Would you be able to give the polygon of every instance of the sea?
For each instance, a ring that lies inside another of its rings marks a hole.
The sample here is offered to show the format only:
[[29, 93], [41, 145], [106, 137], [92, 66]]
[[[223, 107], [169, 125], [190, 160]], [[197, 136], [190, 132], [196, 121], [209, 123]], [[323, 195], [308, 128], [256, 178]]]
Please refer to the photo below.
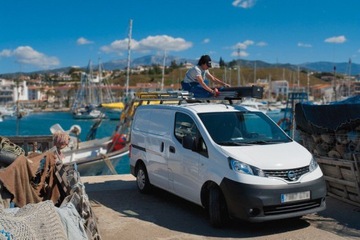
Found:
[[[68, 112], [30, 112], [29, 114], [19, 119], [15, 117], [5, 117], [1, 123], [0, 121], [0, 136], [21, 136], [25, 135], [29, 136], [38, 135], [51, 135], [50, 129], [53, 125], [58, 124], [62, 127], [65, 131], [70, 129], [74, 125], [80, 126], [81, 130], [79, 137], [81, 141], [85, 141], [88, 134], [91, 128], [97, 121], [93, 119], [88, 120], [76, 119], [73, 118], [72, 113]], [[99, 138], [110, 136], [113, 134], [120, 120], [115, 120], [103, 119], [99, 126], [96, 133], [96, 137]]]

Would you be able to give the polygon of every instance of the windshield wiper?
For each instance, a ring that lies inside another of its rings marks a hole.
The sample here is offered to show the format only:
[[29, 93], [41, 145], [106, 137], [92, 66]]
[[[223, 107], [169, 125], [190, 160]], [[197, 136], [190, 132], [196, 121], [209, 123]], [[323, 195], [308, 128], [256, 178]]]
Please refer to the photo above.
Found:
[[278, 141], [274, 141], [260, 140], [259, 140], [256, 140], [252, 141], [248, 141], [245, 143], [252, 144], [264, 144], [262, 145], [269, 144], [277, 144], [282, 142]]
[[223, 141], [221, 142], [216, 142], [220, 145], [231, 146], [236, 146], [251, 145], [247, 142], [239, 142], [227, 141]]

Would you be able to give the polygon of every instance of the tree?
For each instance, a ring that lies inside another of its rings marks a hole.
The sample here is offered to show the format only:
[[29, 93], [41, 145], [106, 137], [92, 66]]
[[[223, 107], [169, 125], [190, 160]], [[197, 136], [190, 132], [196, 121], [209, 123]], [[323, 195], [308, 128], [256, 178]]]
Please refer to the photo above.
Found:
[[179, 67], [176, 62], [176, 60], [172, 60], [170, 64], [170, 67], [168, 67], [172, 70], [179, 68]]
[[232, 60], [232, 61], [228, 63], [228, 67], [232, 68], [238, 65], [236, 60]]
[[220, 68], [222, 68], [226, 67], [225, 61], [221, 58], [223, 57], [220, 57], [219, 64]]
[[80, 72], [80, 68], [76, 67], [71, 67], [69, 70], [68, 74], [71, 75], [74, 73], [78, 72], [79, 70]]

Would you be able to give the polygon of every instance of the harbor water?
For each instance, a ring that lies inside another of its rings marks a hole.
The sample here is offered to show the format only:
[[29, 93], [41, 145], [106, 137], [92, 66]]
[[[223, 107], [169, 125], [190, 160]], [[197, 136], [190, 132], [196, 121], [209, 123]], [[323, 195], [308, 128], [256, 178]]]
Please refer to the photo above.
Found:
[[[74, 125], [78, 125], [81, 127], [80, 140], [85, 141], [86, 137], [96, 120], [92, 119], [88, 120], [79, 120], [73, 118], [72, 113], [68, 112], [31, 112], [30, 114], [18, 120], [16, 117], [6, 117], [0, 124], [0, 136], [33, 135], [51, 135], [50, 128], [55, 124], [59, 124], [65, 131], [70, 129]], [[100, 138], [112, 135], [119, 121], [106, 119], [103, 119], [96, 133], [96, 137]]]

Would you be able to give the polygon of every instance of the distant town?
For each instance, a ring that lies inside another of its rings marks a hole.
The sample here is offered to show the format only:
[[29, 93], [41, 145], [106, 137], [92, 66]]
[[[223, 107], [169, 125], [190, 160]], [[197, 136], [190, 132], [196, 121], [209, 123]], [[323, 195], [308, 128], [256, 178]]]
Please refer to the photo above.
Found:
[[[180, 90], [180, 83], [187, 69], [193, 66], [193, 63], [186, 62], [178, 65], [174, 59], [167, 67], [159, 64], [145, 65], [138, 65], [128, 70], [106, 70], [99, 65], [95, 71], [90, 65], [87, 69], [81, 68], [69, 68], [67, 72], [61, 71], [55, 71], [28, 73], [18, 73], [5, 78], [0, 78], [0, 106], [7, 106], [18, 104], [25, 108], [38, 109], [39, 111], [47, 109], [59, 109], [70, 108], [75, 99], [81, 84], [81, 74], [85, 73], [91, 75], [90, 79], [98, 85], [93, 85], [105, 91], [110, 91], [114, 101], [123, 101], [125, 97], [133, 96], [136, 91], [157, 91]], [[292, 66], [288, 68], [272, 66], [265, 68], [247, 65], [240, 67], [240, 63], [236, 61], [225, 64], [221, 61], [211, 69], [213, 74], [234, 86], [248, 85], [258, 85], [264, 87], [264, 96], [268, 100], [279, 101], [286, 100], [287, 92], [298, 91], [308, 92], [314, 101], [328, 102], [338, 100], [342, 97], [356, 94], [360, 94], [360, 80], [358, 76], [328, 72], [318, 72], [296, 69]]]

